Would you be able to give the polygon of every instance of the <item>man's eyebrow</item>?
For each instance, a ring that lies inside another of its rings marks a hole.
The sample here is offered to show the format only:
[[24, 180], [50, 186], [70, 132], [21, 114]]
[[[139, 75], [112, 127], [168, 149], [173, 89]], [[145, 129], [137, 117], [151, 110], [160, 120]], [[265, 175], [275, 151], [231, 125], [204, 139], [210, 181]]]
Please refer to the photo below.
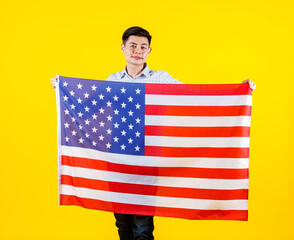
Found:
[[[134, 42], [130, 42], [129, 44], [133, 44], [138, 45], [138, 44]], [[146, 43], [142, 43], [142, 45], [149, 45]]]

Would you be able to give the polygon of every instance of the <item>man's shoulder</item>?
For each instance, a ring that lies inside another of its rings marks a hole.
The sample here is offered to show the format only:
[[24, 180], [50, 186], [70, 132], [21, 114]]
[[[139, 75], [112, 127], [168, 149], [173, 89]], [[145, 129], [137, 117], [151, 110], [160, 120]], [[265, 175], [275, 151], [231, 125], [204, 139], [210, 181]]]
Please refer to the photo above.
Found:
[[156, 75], [160, 75], [164, 76], [171, 77], [171, 76], [168, 72], [161, 70], [151, 70], [151, 73]]
[[121, 71], [118, 72], [110, 74], [108, 78], [105, 80], [110, 81], [116, 81], [121, 79]]
[[105, 80], [110, 81], [136, 82], [143, 83], [162, 83], [177, 84], [181, 83], [176, 79], [171, 76], [168, 72], [161, 70], [152, 70], [148, 68], [147, 68], [140, 75], [133, 79], [128, 79], [125, 70], [110, 74], [108, 78]]
[[158, 79], [160, 82], [165, 83], [169, 83], [173, 84], [182, 83], [180, 82], [176, 79], [171, 76], [168, 72], [161, 70], [152, 70], [152, 73], [150, 74], [151, 76], [151, 80], [152, 78], [154, 79]]

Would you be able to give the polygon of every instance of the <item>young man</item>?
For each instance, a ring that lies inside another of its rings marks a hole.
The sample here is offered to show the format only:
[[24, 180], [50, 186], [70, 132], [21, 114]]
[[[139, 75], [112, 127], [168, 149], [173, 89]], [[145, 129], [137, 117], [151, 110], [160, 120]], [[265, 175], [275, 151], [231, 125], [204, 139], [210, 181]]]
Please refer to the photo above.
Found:
[[[131, 27], [125, 31], [122, 37], [123, 42], [121, 46], [121, 50], [124, 54], [127, 64], [124, 70], [110, 75], [107, 80], [112, 81], [134, 82], [141, 83], [171, 83], [175, 84], [180, 82], [170, 76], [167, 72], [150, 70], [146, 62], [146, 60], [152, 50], [150, 46], [151, 37], [148, 31], [139, 27]], [[154, 227], [153, 216], [134, 215], [126, 214], [119, 214], [115, 213], [116, 225], [118, 228], [119, 235], [121, 240], [129, 240], [133, 239], [140, 240], [154, 239], [153, 234]]]
[[[123, 42], [121, 45], [121, 50], [125, 57], [126, 61], [126, 66], [124, 70], [110, 75], [107, 80], [110, 81], [133, 82], [140, 83], [169, 83], [176, 84], [181, 82], [171, 77], [167, 72], [150, 70], [146, 62], [147, 58], [151, 52], [152, 48], [150, 47], [151, 37], [148, 31], [139, 27], [131, 27], [125, 31], [122, 37]], [[118, 228], [119, 235], [121, 240], [130, 240], [134, 239], [139, 240], [147, 240], [154, 239], [153, 234], [154, 227], [153, 220], [153, 216], [149, 216], [125, 214], [121, 214], [115, 213], [116, 225]], [[242, 83], [249, 82], [251, 89], [255, 90], [255, 84], [249, 80], [246, 80]], [[51, 83], [54, 89], [55, 89], [57, 78], [51, 78]]]

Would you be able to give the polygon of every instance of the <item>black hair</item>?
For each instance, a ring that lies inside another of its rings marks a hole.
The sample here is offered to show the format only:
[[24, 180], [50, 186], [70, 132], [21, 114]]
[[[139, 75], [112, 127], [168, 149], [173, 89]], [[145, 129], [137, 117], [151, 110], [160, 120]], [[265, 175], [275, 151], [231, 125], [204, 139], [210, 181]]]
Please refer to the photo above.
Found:
[[124, 45], [128, 39], [131, 35], [138, 36], [146, 37], [148, 39], [149, 45], [150, 47], [151, 41], [152, 36], [150, 35], [148, 31], [140, 27], [136, 26], [135, 27], [131, 27], [126, 30], [123, 34], [122, 38], [123, 42]]

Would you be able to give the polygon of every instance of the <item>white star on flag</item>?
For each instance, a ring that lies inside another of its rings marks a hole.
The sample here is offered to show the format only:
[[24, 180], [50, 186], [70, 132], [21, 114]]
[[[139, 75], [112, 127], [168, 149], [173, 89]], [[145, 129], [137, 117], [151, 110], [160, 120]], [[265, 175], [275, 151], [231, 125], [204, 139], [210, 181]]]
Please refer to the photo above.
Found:
[[141, 90], [139, 88], [135, 90], [136, 92], [136, 94], [140, 94]]
[[112, 98], [114, 98], [114, 101], [118, 101], [118, 97], [116, 95]]
[[111, 92], [111, 88], [109, 86], [106, 88], [107, 92]]
[[124, 102], [121, 104], [122, 108], [126, 108], [126, 104]]
[[121, 150], [125, 150], [126, 147], [123, 143], [121, 146]]
[[121, 93], [125, 93], [126, 91], [127, 90], [123, 87], [121, 90]]
[[122, 136], [126, 136], [126, 132], [124, 130], [122, 131], [121, 132]]

